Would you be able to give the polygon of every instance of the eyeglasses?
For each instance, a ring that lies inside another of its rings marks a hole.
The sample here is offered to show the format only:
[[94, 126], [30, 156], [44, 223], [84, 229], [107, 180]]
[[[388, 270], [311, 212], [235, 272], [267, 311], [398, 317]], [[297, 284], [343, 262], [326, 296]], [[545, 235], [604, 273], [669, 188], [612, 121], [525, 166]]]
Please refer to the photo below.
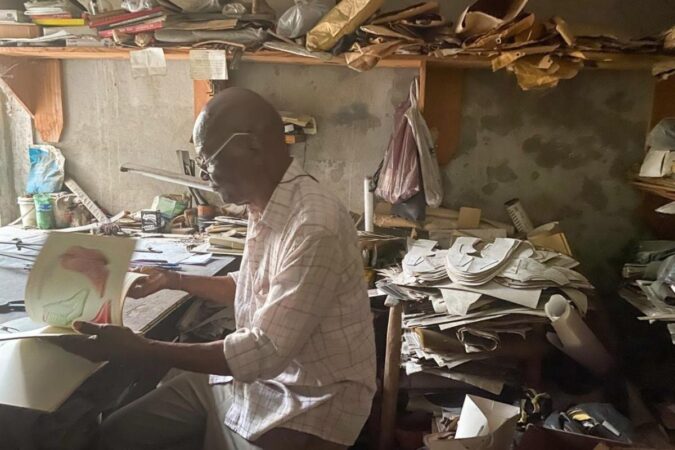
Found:
[[209, 181], [211, 178], [211, 172], [209, 169], [215, 159], [231, 141], [235, 138], [239, 136], [254, 136], [250, 133], [246, 132], [235, 132], [210, 156], [208, 158], [204, 158], [199, 154], [195, 160], [197, 167], [200, 172], [200, 178], [204, 181]]

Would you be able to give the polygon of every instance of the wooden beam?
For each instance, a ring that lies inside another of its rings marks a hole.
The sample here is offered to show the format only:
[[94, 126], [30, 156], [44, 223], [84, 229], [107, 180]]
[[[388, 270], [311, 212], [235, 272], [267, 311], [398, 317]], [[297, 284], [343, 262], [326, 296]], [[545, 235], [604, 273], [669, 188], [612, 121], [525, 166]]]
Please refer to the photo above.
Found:
[[463, 79], [463, 70], [451, 67], [427, 63], [425, 71], [426, 77], [424, 85], [424, 107], [423, 114], [429, 127], [437, 138], [437, 158], [440, 166], [448, 164], [457, 150], [459, 142], [461, 119], [461, 103]]
[[401, 343], [402, 329], [402, 306], [399, 302], [399, 304], [390, 308], [387, 331], [382, 393], [382, 403], [380, 427], [380, 436], [378, 444], [378, 450], [389, 450], [394, 448], [394, 439], [396, 419], [400, 372]]
[[0, 55], [0, 64], [6, 68], [0, 77], [0, 82], [6, 90], [16, 97], [19, 102], [32, 117], [41, 140], [54, 143], [59, 141], [64, 126], [62, 98], [61, 65], [60, 60], [36, 60], [2, 57]]
[[653, 102], [649, 129], [651, 130], [661, 119], [668, 117], [675, 117], [675, 77], [671, 77], [665, 80], [658, 80], [655, 82], [653, 94]]
[[213, 94], [210, 81], [206, 80], [193, 80], [193, 85], [194, 115], [195, 119], [199, 114], [208, 101], [212, 98]]

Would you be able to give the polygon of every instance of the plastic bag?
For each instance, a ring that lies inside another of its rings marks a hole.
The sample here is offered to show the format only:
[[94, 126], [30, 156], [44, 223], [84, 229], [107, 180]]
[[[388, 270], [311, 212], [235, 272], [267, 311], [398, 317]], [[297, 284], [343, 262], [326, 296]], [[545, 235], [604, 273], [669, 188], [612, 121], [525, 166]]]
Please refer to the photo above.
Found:
[[424, 118], [421, 113], [418, 106], [419, 81], [416, 77], [410, 88], [410, 107], [405, 114], [416, 141], [426, 202], [428, 206], [437, 207], [441, 204], [443, 197], [443, 189], [441, 176], [435, 151], [435, 145], [434, 140]]
[[61, 191], [64, 179], [64, 165], [65, 159], [60, 151], [56, 148], [50, 145], [31, 145], [28, 150], [30, 166], [27, 183], [26, 192], [30, 194], [47, 193], [51, 193]]
[[157, 6], [154, 0], [124, 0], [121, 4], [122, 8], [130, 12], [136, 12], [141, 10], [153, 8], [153, 7]]
[[318, 23], [321, 19], [335, 4], [335, 0], [295, 0], [295, 4], [285, 11], [279, 19], [277, 25], [277, 33], [281, 36], [293, 39], [304, 35]]
[[422, 184], [419, 161], [414, 135], [405, 115], [410, 106], [410, 100], [407, 99], [396, 107], [394, 117], [394, 128], [383, 160], [374, 177], [377, 183], [375, 195], [392, 204], [399, 203], [409, 199], [420, 191]]

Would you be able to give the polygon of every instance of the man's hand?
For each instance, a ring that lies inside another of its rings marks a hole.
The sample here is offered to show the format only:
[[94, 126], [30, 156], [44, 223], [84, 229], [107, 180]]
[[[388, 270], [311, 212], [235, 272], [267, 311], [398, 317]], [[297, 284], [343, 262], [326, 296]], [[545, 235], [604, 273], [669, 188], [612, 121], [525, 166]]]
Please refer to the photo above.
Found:
[[93, 362], [110, 361], [121, 361], [126, 362], [143, 360], [148, 345], [148, 341], [128, 328], [112, 325], [103, 325], [87, 322], [73, 322], [73, 328], [84, 335], [68, 335], [48, 340], [68, 351], [83, 357]]
[[148, 275], [137, 280], [128, 291], [128, 295], [133, 298], [142, 298], [164, 289], [173, 289], [172, 276], [175, 275], [168, 271], [156, 269], [156, 268], [143, 267], [134, 271], [136, 272]]

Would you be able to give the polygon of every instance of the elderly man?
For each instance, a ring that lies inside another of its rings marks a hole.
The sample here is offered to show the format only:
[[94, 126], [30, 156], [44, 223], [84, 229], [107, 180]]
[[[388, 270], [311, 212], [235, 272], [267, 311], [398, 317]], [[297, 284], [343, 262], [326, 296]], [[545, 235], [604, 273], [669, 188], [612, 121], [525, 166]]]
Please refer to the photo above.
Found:
[[282, 121], [273, 107], [258, 95], [245, 89], [230, 88], [213, 97], [197, 119], [193, 134], [202, 173], [226, 203], [248, 204], [249, 224], [246, 247], [239, 272], [222, 277], [202, 277], [155, 271], [133, 288], [131, 294], [140, 297], [164, 288], [181, 290], [216, 303], [234, 305], [237, 330], [221, 341], [192, 344], [167, 343], [145, 339], [122, 327], [76, 322], [75, 327], [94, 339], [66, 340], [61, 345], [92, 360], [117, 360], [164, 364], [191, 372], [179, 376], [113, 414], [102, 426], [102, 446], [111, 449], [151, 449], [194, 448], [223, 449], [344, 449], [355, 441], [369, 413], [375, 389], [375, 353], [372, 323], [353, 222], [344, 206], [290, 158], [284, 139]]

